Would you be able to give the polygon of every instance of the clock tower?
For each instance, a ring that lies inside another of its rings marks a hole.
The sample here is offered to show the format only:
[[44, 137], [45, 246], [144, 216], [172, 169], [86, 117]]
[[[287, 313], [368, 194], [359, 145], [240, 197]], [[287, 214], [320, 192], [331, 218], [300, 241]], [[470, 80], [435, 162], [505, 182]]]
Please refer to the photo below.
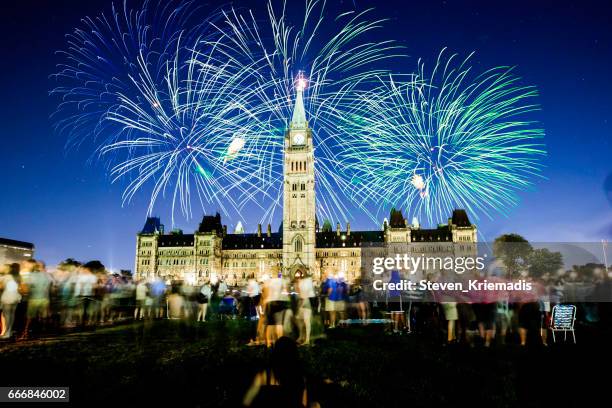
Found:
[[297, 272], [314, 274], [316, 262], [315, 251], [315, 196], [314, 157], [312, 133], [306, 118], [303, 97], [303, 93], [307, 81], [301, 76], [297, 79], [296, 90], [296, 98], [292, 118], [284, 137], [284, 175], [283, 192], [284, 196], [283, 215], [283, 272], [291, 277]]

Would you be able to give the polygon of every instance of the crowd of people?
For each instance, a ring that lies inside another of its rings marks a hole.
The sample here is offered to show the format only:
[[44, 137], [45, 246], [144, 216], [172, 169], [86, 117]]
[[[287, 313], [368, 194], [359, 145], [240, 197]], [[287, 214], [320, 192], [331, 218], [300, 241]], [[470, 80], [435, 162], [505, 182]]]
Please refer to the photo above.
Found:
[[247, 319], [252, 325], [251, 345], [272, 345], [282, 336], [289, 336], [301, 345], [309, 345], [313, 339], [313, 325], [317, 337], [323, 334], [325, 328], [332, 329], [342, 325], [384, 323], [390, 333], [401, 334], [413, 331], [438, 335], [444, 343], [456, 343], [492, 345], [494, 341], [502, 343], [513, 334], [521, 345], [527, 345], [528, 334], [537, 335], [539, 343], [547, 344], [552, 302], [541, 300], [521, 303], [497, 302], [462, 302], [438, 300], [416, 302], [401, 298], [371, 299], [366, 296], [359, 282], [348, 283], [341, 274], [328, 276], [320, 282], [298, 272], [292, 279], [282, 276], [264, 276], [261, 280], [249, 279], [245, 287], [230, 287], [223, 278], [208, 281], [201, 285], [190, 285], [183, 282], [165, 282], [160, 279], [134, 281], [130, 275], [111, 274], [97, 261], [81, 264], [70, 260], [61, 264], [52, 272], [48, 272], [43, 262], [29, 259], [19, 264], [8, 264], [0, 267], [0, 282], [2, 317], [2, 339], [24, 340], [33, 335], [104, 325], [127, 320], [154, 319], [179, 319], [196, 323], [213, 319]]
[[132, 307], [132, 302], [135, 286], [129, 277], [107, 274], [103, 265], [96, 261], [82, 265], [77, 262], [62, 263], [52, 274], [48, 272], [44, 263], [33, 259], [28, 259], [19, 264], [15, 263], [0, 266], [0, 302], [2, 310], [2, 339], [14, 338], [21, 340], [28, 339], [32, 333], [46, 333], [61, 328], [83, 327], [109, 323], [127, 318]]

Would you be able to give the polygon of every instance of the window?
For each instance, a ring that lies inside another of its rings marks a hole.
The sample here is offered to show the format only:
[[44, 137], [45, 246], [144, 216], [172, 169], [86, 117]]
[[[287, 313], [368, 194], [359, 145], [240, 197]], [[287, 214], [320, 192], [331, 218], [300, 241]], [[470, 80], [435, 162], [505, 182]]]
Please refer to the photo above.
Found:
[[302, 241], [300, 237], [296, 238], [294, 245], [295, 252], [301, 252], [302, 250]]

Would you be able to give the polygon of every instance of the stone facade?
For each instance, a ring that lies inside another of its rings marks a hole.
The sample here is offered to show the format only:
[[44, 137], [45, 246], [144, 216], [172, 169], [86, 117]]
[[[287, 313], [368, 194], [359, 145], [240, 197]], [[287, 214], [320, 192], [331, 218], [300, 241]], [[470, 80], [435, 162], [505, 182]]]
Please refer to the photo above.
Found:
[[295, 107], [289, 128], [285, 135], [284, 146], [284, 171], [282, 240], [283, 244], [282, 262], [284, 269], [293, 274], [299, 271], [314, 271], [316, 262], [315, 250], [316, 230], [314, 159], [314, 149], [311, 131], [306, 120], [302, 94], [303, 89], [298, 87]]

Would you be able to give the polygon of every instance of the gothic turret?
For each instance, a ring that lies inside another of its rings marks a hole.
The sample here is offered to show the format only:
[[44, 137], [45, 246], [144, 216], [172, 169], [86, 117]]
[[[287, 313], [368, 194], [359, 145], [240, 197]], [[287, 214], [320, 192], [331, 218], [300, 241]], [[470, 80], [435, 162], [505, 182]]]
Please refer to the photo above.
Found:
[[303, 97], [307, 82], [300, 72], [295, 85], [296, 94], [292, 116], [284, 140], [284, 179], [283, 192], [284, 196], [283, 217], [283, 259], [282, 263], [284, 271], [287, 275], [294, 276], [296, 272], [312, 274], [316, 272], [315, 243], [316, 219], [315, 213], [314, 170], [314, 150], [312, 134], [308, 125]]

